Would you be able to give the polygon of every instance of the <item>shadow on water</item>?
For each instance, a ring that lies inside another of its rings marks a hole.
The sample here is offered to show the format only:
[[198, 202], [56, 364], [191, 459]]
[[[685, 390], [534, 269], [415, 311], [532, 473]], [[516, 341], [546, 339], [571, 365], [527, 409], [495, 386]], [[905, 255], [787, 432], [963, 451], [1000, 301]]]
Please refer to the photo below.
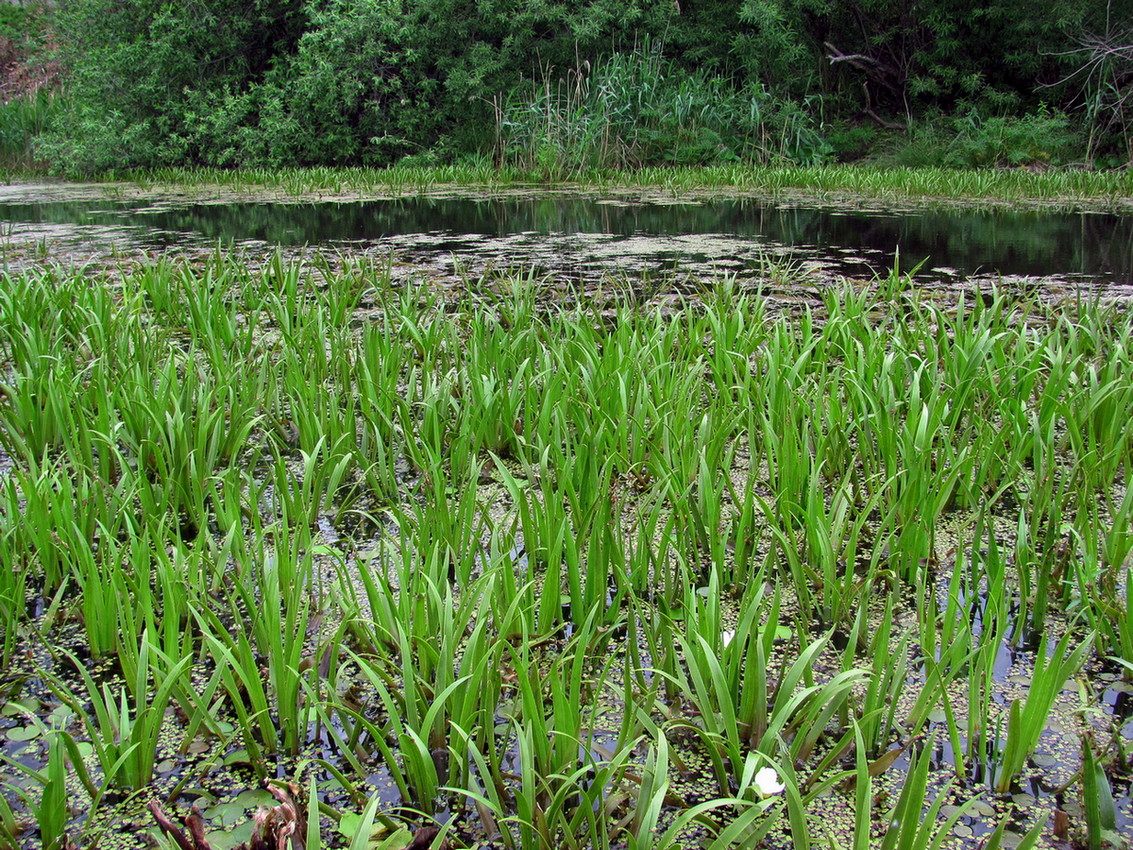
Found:
[[[682, 204], [612, 202], [580, 197], [442, 198], [415, 197], [366, 202], [246, 203], [172, 205], [80, 201], [0, 204], [0, 221], [12, 224], [55, 224], [138, 229], [140, 239], [167, 245], [171, 238], [265, 242], [282, 246], [346, 243], [379, 243], [419, 234], [433, 236], [428, 247], [435, 251], [476, 254], [487, 241], [523, 236], [533, 244], [592, 235], [614, 241], [602, 253], [615, 254], [619, 243], [632, 253], [633, 246], [620, 240], [648, 238], [663, 241], [686, 236], [727, 237], [718, 240], [676, 240], [668, 256], [694, 256], [699, 260], [732, 260], [747, 246], [794, 249], [796, 256], [874, 271], [891, 268], [897, 245], [905, 267], [926, 259], [925, 269], [966, 275], [991, 274], [1039, 276], [1080, 275], [1122, 285], [1133, 285], [1133, 216], [1029, 210], [949, 209], [913, 212], [850, 211], [823, 207], [779, 206], [753, 199], [721, 200]], [[519, 250], [515, 263], [534, 260]], [[522, 248], [512, 240], [509, 249]]]

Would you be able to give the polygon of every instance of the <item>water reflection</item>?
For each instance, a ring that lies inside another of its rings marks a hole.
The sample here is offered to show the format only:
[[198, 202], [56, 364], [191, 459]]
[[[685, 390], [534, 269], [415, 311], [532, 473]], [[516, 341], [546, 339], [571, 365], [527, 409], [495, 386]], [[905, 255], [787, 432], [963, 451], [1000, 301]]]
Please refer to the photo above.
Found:
[[903, 266], [926, 259], [927, 267], [950, 268], [963, 274], [1076, 275], [1105, 278], [1117, 284], [1133, 284], [1133, 216], [1024, 210], [951, 210], [893, 213], [795, 206], [785, 207], [749, 199], [680, 204], [629, 204], [574, 197], [482, 199], [442, 199], [415, 197], [380, 201], [308, 204], [250, 203], [149, 206], [84, 202], [0, 205], [0, 221], [138, 227], [163, 245], [178, 233], [208, 240], [255, 240], [283, 246], [344, 242], [374, 242], [418, 233], [458, 237], [445, 243], [446, 251], [464, 246], [474, 252], [479, 241], [523, 234], [551, 238], [584, 234], [662, 238], [702, 234], [729, 236], [763, 245], [792, 247], [818, 259], [860, 251], [874, 266], [891, 264], [895, 247], [899, 247]]

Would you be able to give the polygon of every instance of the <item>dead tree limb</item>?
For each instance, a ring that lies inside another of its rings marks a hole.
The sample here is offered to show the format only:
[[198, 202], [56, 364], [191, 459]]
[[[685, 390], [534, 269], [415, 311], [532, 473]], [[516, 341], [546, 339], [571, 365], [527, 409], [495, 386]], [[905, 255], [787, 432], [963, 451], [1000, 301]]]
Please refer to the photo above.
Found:
[[830, 42], [823, 42], [828, 51], [827, 59], [832, 64], [846, 63], [864, 73], [868, 79], [885, 88], [898, 99], [903, 99], [903, 92], [901, 83], [902, 77], [899, 69], [872, 56], [860, 53], [846, 54]]

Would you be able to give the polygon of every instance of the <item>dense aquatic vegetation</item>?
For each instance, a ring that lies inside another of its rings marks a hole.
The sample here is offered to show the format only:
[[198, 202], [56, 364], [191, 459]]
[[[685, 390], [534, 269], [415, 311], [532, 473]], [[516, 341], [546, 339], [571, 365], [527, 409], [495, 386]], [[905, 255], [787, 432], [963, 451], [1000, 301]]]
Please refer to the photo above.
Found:
[[[1083, 800], [1070, 822], [1076, 842], [1099, 847], [1128, 821], [1129, 726], [1112, 704], [1133, 671], [1131, 324], [1120, 304], [1048, 302], [1036, 288], [925, 290], [903, 275], [829, 287], [806, 308], [786, 308], [727, 278], [703, 280], [676, 301], [627, 277], [585, 287], [532, 274], [488, 275], [442, 291], [389, 263], [328, 255], [251, 262], [218, 253], [208, 260], [125, 262], [111, 271], [57, 267], [5, 274], [0, 291], [0, 434], [5, 470], [0, 485], [0, 656], [3, 666], [0, 844], [141, 840], [119, 831], [127, 823], [158, 830], [144, 802], [183, 814], [194, 800], [214, 848], [249, 838], [252, 809], [270, 802], [301, 812], [308, 842], [406, 847], [411, 830], [434, 824], [455, 848], [490, 840], [508, 847], [839, 846], [897, 848], [1037, 841], [1055, 801]], [[274, 799], [255, 789], [278, 778]]]

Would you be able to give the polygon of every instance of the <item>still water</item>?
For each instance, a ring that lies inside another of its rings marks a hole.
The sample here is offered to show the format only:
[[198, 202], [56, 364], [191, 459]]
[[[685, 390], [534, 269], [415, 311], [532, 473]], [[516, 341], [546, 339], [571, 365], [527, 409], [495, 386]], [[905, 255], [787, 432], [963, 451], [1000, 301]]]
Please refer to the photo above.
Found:
[[675, 203], [613, 201], [574, 196], [500, 198], [406, 198], [362, 202], [177, 204], [93, 201], [0, 203], [0, 220], [10, 232], [27, 225], [73, 225], [97, 240], [98, 233], [129, 233], [139, 244], [167, 245], [190, 241], [256, 242], [289, 247], [308, 245], [383, 246], [410, 253], [481, 257], [496, 263], [560, 266], [564, 261], [642, 268], [688, 265], [690, 272], [706, 266], [741, 271], [770, 250], [847, 274], [885, 273], [898, 251], [902, 269], [923, 262], [924, 273], [938, 277], [983, 275], [1075, 277], [1125, 286], [1133, 284], [1133, 215], [1022, 210], [947, 209], [907, 212], [860, 211], [814, 206], [785, 206], [752, 199]]

